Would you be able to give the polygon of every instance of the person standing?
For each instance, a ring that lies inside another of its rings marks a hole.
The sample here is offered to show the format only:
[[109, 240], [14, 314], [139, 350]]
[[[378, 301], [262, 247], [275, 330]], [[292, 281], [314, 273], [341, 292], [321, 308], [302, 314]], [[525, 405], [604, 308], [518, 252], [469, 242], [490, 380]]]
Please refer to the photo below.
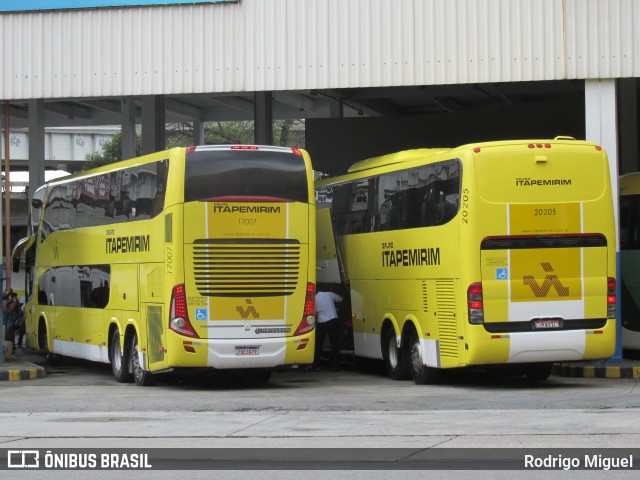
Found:
[[16, 299], [17, 305], [15, 313], [15, 324], [16, 332], [18, 339], [17, 346], [22, 347], [27, 345], [23, 345], [23, 342], [26, 331], [26, 320], [23, 305], [20, 301], [16, 294]]
[[317, 323], [316, 330], [316, 338], [313, 370], [319, 370], [319, 362], [326, 336], [328, 335], [331, 343], [331, 351], [330, 362], [332, 371], [338, 371], [339, 347], [340, 327], [335, 303], [342, 301], [342, 297], [334, 292], [328, 291], [318, 291], [316, 295], [316, 319]]
[[11, 342], [14, 352], [15, 350], [15, 310], [17, 301], [17, 297], [10, 288], [10, 290], [4, 292], [3, 307], [3, 321], [5, 329], [5, 341]]

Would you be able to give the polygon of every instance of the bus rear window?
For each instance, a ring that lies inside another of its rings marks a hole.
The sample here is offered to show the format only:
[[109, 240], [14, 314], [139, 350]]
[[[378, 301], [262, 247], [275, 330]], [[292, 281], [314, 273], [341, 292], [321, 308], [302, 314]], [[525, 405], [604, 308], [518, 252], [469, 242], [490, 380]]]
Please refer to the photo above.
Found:
[[204, 200], [212, 198], [229, 196], [236, 197], [274, 197], [292, 201], [309, 203], [307, 177], [304, 160], [301, 156], [285, 152], [246, 150], [227, 150], [207, 151], [193, 151], [186, 156], [184, 202]]

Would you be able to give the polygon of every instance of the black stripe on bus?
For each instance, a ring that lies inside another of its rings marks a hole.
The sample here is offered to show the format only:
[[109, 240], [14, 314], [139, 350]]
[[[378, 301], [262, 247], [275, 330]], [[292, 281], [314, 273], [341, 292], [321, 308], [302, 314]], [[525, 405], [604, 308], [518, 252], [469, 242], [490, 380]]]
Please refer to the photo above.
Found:
[[607, 322], [607, 318], [599, 318], [596, 319], [563, 320], [561, 328], [553, 329], [535, 329], [532, 321], [498, 322], [485, 322], [483, 325], [486, 331], [490, 333], [515, 333], [520, 332], [543, 331], [578, 330], [588, 330], [604, 328]]
[[529, 249], [538, 248], [558, 248], [581, 247], [607, 247], [607, 240], [605, 236], [601, 234], [576, 234], [574, 235], [556, 235], [534, 236], [519, 236], [487, 237], [481, 241], [481, 250]]

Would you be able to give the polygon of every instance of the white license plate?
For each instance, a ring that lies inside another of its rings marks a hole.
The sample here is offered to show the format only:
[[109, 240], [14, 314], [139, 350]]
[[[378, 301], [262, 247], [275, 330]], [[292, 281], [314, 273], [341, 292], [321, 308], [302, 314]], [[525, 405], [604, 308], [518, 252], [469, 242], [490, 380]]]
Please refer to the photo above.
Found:
[[235, 348], [235, 355], [238, 356], [255, 355], [259, 355], [260, 346], [238, 346], [236, 347]]
[[533, 321], [534, 329], [557, 329], [562, 327], [562, 319], [538, 319]]

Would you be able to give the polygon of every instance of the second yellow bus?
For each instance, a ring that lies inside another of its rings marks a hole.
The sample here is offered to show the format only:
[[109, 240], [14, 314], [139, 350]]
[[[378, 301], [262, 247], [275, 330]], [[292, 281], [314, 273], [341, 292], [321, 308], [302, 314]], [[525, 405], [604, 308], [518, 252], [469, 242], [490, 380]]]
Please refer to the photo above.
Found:
[[561, 136], [553, 140], [507, 141], [473, 144], [451, 149], [421, 149], [405, 151], [365, 160], [352, 165], [347, 174], [317, 182], [318, 232], [318, 287], [341, 291], [350, 304], [347, 330], [356, 356], [384, 359], [389, 375], [395, 379], [412, 377], [417, 384], [435, 381], [441, 369], [478, 365], [517, 365], [531, 379], [546, 379], [551, 372], [553, 362], [609, 358], [614, 352], [616, 333], [616, 280], [614, 214], [607, 157], [601, 146]]

